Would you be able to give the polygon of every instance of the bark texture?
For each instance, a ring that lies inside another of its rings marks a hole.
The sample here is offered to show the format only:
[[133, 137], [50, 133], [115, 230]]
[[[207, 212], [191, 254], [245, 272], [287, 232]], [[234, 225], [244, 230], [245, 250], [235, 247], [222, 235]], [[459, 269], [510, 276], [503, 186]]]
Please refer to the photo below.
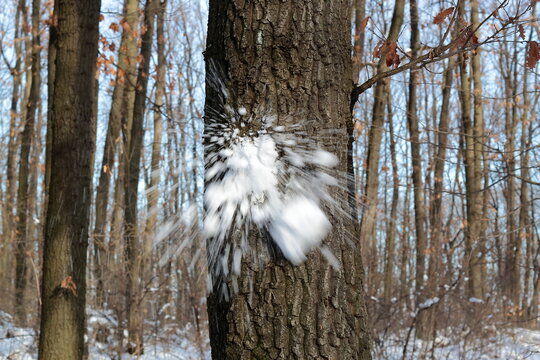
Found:
[[[348, 154], [352, 137], [350, 98], [352, 87], [350, 2], [342, 0], [333, 1], [313, 0], [298, 2], [282, 2], [223, 0], [211, 0], [206, 55], [208, 71], [212, 62], [223, 68], [228, 78], [228, 85], [236, 94], [238, 103], [250, 111], [257, 108], [275, 112], [279, 123], [285, 125], [291, 118], [297, 122], [303, 119], [315, 122], [306, 125], [306, 132], [314, 138], [328, 128], [336, 131], [331, 135], [318, 138], [322, 146], [336, 154], [340, 160], [340, 170], [349, 171], [352, 159]], [[367, 359], [371, 357], [367, 329], [367, 319], [362, 287], [363, 277], [359, 243], [352, 247], [347, 241], [356, 231], [353, 220], [332, 217], [334, 227], [326, 242], [343, 266], [335, 271], [319, 253], [312, 253], [304, 264], [294, 267], [283, 260], [273, 260], [261, 267], [244, 259], [238, 292], [225, 301], [215, 292], [209, 296], [208, 303], [212, 355], [214, 359]], [[338, 190], [333, 194], [346, 209], [351, 204], [347, 190]], [[207, 108], [215, 108], [216, 90], [207, 85]], [[257, 251], [265, 246], [258, 237], [250, 242]]]
[[[42, 287], [42, 313], [39, 343], [39, 359], [62, 360], [82, 359], [84, 350], [86, 283], [86, 261], [89, 232], [89, 209], [91, 201], [93, 156], [95, 147], [95, 79], [100, 1], [56, 0], [54, 6], [54, 23], [51, 27], [50, 46], [53, 50], [49, 57], [49, 102], [47, 168], [47, 215], [46, 219]], [[76, 285], [76, 291], [70, 283], [69, 278]]]

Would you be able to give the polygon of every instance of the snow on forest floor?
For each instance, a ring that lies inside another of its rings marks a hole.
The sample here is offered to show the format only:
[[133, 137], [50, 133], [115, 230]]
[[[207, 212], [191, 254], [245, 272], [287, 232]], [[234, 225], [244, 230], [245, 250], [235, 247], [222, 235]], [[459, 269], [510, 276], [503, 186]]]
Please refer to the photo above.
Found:
[[488, 338], [473, 338], [471, 334], [461, 339], [438, 336], [435, 341], [435, 346], [430, 342], [417, 341], [410, 340], [407, 346], [407, 355], [403, 358], [403, 351], [407, 337], [405, 332], [402, 337], [390, 336], [374, 345], [374, 359], [381, 360], [422, 359], [449, 360], [493, 360], [497, 359], [506, 360], [540, 360], [540, 331], [520, 328], [514, 329], [504, 329], [495, 331], [495, 334]]
[[[403, 358], [403, 348], [405, 344], [406, 333], [402, 334], [399, 338], [394, 335], [382, 338], [374, 346], [374, 360], [426, 359], [447, 360], [540, 360], [540, 330], [536, 331], [518, 328], [499, 330], [492, 337], [481, 339], [472, 339], [470, 334], [464, 339], [458, 341], [440, 335], [436, 340], [434, 350], [431, 343], [425, 343], [419, 340], [409, 342], [407, 349], [407, 356]], [[32, 360], [37, 358], [37, 337], [33, 329], [18, 328], [13, 325], [11, 316], [0, 311], [0, 360]], [[170, 336], [168, 344], [161, 340], [148, 339], [146, 343], [145, 354], [137, 358], [141, 360], [187, 360], [210, 359], [210, 354], [207, 349], [202, 357], [196, 345], [189, 341], [179, 330], [178, 334]], [[116, 354], [109, 353], [115, 346], [114, 342], [107, 345], [101, 343], [93, 342], [89, 346], [90, 353], [89, 360], [108, 360], [117, 358]], [[89, 326], [99, 323], [92, 314], [89, 318]], [[122, 359], [126, 360], [134, 358], [124, 353]]]
[[[10, 315], [0, 311], [0, 360], [32, 360], [37, 359], [37, 348], [38, 340], [36, 332], [32, 329], [28, 328], [18, 328], [14, 326]], [[206, 350], [203, 356], [195, 344], [189, 341], [186, 336], [182, 336], [182, 330], [177, 333], [169, 337], [170, 342], [156, 341], [150, 337], [145, 344], [145, 354], [141, 356], [135, 357], [125, 354], [121, 355], [123, 360], [133, 359], [146, 360], [189, 360], [210, 359], [210, 352]], [[107, 360], [118, 359], [117, 354], [113, 352], [117, 345], [116, 340], [112, 340], [107, 344], [91, 341], [89, 345], [89, 360]], [[97, 318], [94, 312], [91, 312], [87, 323], [92, 332], [94, 326], [103, 322], [104, 318]]]

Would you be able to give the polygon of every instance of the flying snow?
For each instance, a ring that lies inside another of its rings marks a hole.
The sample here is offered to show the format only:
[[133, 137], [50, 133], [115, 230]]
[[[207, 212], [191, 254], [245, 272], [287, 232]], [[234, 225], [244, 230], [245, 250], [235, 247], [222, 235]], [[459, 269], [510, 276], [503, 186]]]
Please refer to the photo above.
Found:
[[337, 259], [321, 244], [332, 228], [327, 212], [334, 202], [329, 194], [329, 189], [338, 183], [332, 172], [339, 162], [335, 155], [319, 147], [303, 130], [302, 122], [292, 125], [276, 125], [277, 119], [275, 115], [255, 115], [242, 106], [235, 108], [227, 104], [232, 102], [228, 91], [221, 83], [219, 90], [222, 104], [205, 115], [205, 187], [204, 203], [205, 211], [203, 233], [207, 243], [211, 283], [217, 279], [237, 275], [240, 271], [241, 258], [250, 252], [249, 233], [255, 231], [262, 235], [256, 238], [268, 241], [292, 264], [301, 264], [306, 258], [308, 253], [318, 247], [333, 266], [338, 266]]

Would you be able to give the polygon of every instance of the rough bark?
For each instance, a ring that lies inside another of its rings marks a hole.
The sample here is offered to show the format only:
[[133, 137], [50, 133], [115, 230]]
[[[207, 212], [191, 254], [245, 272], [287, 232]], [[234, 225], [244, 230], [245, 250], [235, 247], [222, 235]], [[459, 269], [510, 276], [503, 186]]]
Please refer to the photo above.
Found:
[[[259, 106], [275, 111], [280, 124], [288, 117], [303, 118], [316, 121], [316, 126], [307, 129], [309, 135], [314, 136], [316, 131], [335, 129], [334, 136], [320, 138], [321, 145], [336, 154], [341, 162], [340, 170], [347, 172], [350, 158], [347, 154], [352, 136], [352, 127], [350, 105], [351, 82], [350, 1], [332, 1], [316, 0], [280, 3], [257, 0], [245, 1], [211, 0], [206, 54], [207, 64], [211, 61], [223, 68], [228, 77], [228, 86], [236, 92], [237, 102], [248, 109], [255, 109]], [[272, 260], [262, 268], [244, 259], [238, 292], [232, 295], [228, 301], [215, 292], [208, 299], [209, 321], [213, 359], [370, 359], [370, 348], [366, 329], [367, 321], [362, 292], [362, 268], [358, 242], [353, 249], [347, 244], [346, 233], [356, 233], [352, 219], [335, 219], [334, 228], [328, 239], [328, 245], [343, 265], [336, 271], [317, 253], [310, 254], [306, 263], [295, 267], [282, 260]], [[207, 84], [207, 108], [215, 108], [216, 90]], [[348, 192], [337, 189], [333, 196], [346, 207], [350, 204]], [[251, 246], [261, 248], [260, 239], [252, 239]]]
[[[50, 110], [48, 116], [48, 144], [47, 187], [48, 193], [43, 266], [41, 319], [39, 343], [39, 359], [66, 360], [82, 359], [84, 351], [86, 286], [86, 264], [91, 196], [93, 157], [95, 146], [95, 78], [98, 41], [98, 29], [100, 0], [77, 1], [73, 0], [56, 0], [54, 6], [54, 17], [58, 21], [51, 26], [50, 45], [54, 52], [53, 63], [49, 63], [50, 72], [54, 75], [49, 84]], [[70, 278], [77, 288], [70, 288]]]

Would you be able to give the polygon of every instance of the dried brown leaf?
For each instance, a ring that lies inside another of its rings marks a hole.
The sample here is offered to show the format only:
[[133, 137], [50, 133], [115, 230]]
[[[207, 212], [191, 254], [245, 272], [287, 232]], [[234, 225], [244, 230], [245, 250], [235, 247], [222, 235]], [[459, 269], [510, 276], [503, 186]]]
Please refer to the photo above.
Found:
[[433, 22], [435, 24], [440, 24], [451, 14], [452, 14], [455, 9], [455, 7], [450, 7], [440, 12], [434, 17]]
[[526, 64], [529, 69], [530, 69], [534, 68], [540, 59], [540, 46], [538, 42], [534, 41], [529, 41], [528, 43], [527, 64]]
[[356, 34], [364, 32], [365, 29], [367, 25], [370, 18], [370, 16], [368, 16], [362, 20], [359, 25], [356, 32], [358, 33]]
[[77, 296], [77, 287], [74, 281], [73, 280], [72, 276], [68, 276], [62, 280], [60, 286], [61, 288], [69, 290], [75, 296]]
[[522, 40], [525, 40], [525, 33], [524, 26], [521, 24], [519, 24], [518, 27], [519, 35]]

